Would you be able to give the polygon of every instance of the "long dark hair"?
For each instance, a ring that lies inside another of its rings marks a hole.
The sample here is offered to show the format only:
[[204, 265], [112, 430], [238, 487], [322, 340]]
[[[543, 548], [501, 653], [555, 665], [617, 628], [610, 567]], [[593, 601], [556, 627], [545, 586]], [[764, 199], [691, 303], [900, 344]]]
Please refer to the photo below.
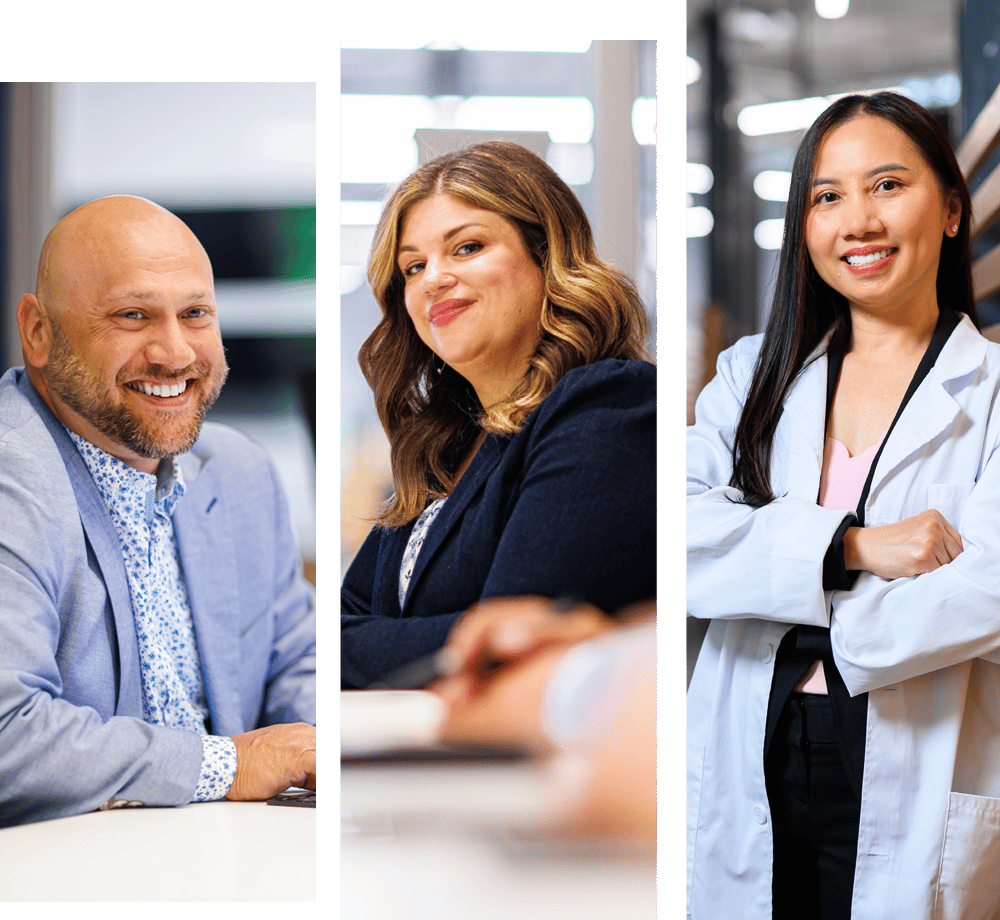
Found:
[[805, 226], [815, 162], [820, 144], [831, 130], [861, 115], [880, 116], [906, 134], [935, 173], [944, 196], [957, 195], [962, 206], [959, 230], [955, 238], [944, 235], [936, 283], [938, 303], [967, 314], [979, 326], [973, 295], [970, 246], [971, 202], [967, 186], [945, 131], [927, 110], [905, 97], [888, 91], [867, 95], [849, 95], [836, 100], [817, 119], [804, 135], [794, 161], [777, 280], [763, 341], [733, 442], [733, 469], [730, 485], [741, 491], [745, 503], [759, 507], [775, 499], [769, 477], [774, 436], [787, 394], [808, 358], [831, 329], [830, 351], [845, 350], [850, 341], [851, 321], [846, 299], [821, 279], [812, 264], [805, 243]]

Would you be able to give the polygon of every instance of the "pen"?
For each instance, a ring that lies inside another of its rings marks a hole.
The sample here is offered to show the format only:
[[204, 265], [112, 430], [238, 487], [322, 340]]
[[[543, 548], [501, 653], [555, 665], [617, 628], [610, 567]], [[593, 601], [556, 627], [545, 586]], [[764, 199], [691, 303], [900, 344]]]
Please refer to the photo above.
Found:
[[368, 689], [377, 690], [391, 690], [422, 689], [437, 680], [454, 674], [460, 666], [460, 661], [454, 650], [443, 648], [436, 652], [416, 659], [390, 672], [378, 681], [370, 685]]
[[[444, 647], [435, 652], [416, 659], [390, 672], [379, 680], [371, 684], [368, 689], [377, 690], [394, 690], [423, 689], [435, 681], [455, 674], [462, 667], [462, 661], [454, 650]], [[483, 677], [500, 668], [506, 662], [486, 653], [479, 656], [472, 669]], [[570, 611], [582, 602], [577, 598], [567, 595], [563, 595], [552, 600], [550, 605], [554, 612], [562, 614]]]

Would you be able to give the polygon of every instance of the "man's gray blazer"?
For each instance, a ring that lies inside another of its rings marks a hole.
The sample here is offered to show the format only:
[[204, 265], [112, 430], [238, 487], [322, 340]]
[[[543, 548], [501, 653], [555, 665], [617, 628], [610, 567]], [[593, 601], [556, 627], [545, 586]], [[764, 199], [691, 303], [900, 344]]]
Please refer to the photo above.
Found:
[[[0, 377], [0, 826], [91, 811], [112, 797], [159, 806], [190, 802], [202, 762], [202, 744], [195, 733], [143, 723], [138, 651], [130, 595], [118, 537], [102, 497], [74, 444], [18, 367]], [[268, 724], [300, 720], [315, 723], [315, 619], [313, 591], [303, 577], [285, 499], [265, 453], [240, 433], [207, 423], [194, 449], [180, 457], [187, 492], [175, 509], [174, 522], [204, 679], [212, 734], [232, 735]]]

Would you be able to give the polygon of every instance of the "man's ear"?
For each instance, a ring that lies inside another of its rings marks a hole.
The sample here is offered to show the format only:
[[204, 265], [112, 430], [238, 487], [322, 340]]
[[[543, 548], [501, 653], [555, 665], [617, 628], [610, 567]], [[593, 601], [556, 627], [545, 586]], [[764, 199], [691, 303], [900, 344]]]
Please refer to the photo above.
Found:
[[40, 370], [47, 364], [52, 343], [52, 333], [51, 324], [40, 303], [34, 295], [24, 294], [17, 305], [16, 316], [23, 352], [26, 363]]

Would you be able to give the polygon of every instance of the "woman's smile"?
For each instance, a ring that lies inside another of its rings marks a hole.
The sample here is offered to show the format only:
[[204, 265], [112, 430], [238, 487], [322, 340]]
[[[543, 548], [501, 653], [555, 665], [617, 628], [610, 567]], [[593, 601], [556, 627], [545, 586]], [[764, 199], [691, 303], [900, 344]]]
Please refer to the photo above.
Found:
[[467, 298], [450, 298], [434, 304], [429, 308], [428, 313], [431, 324], [438, 327], [446, 325], [466, 311], [466, 309], [474, 304], [475, 300]]
[[879, 247], [870, 246], [852, 250], [842, 257], [852, 274], [860, 276], [877, 273], [887, 267], [898, 250], [892, 247]]

